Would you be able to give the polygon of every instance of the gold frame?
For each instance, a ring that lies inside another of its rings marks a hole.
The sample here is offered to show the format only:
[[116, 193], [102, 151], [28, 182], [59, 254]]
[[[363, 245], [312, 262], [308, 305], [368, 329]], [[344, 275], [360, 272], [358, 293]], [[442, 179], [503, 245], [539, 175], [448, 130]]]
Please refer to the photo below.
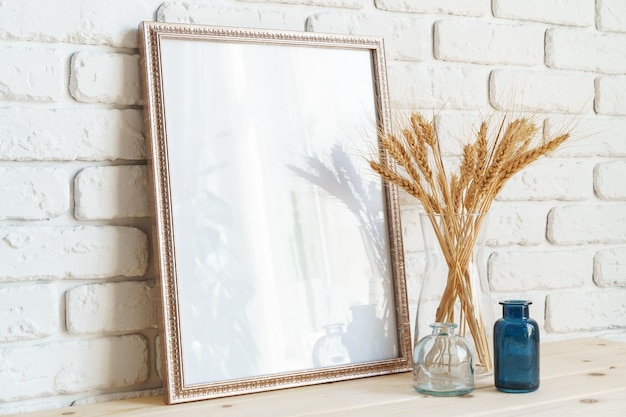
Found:
[[161, 298], [161, 343], [165, 401], [170, 404], [226, 396], [408, 371], [412, 368], [410, 325], [404, 273], [404, 261], [397, 189], [389, 184], [383, 184], [385, 218], [393, 293], [398, 357], [383, 360], [262, 375], [196, 384], [184, 384], [183, 353], [181, 334], [178, 264], [174, 241], [175, 228], [172, 212], [172, 184], [170, 176], [170, 161], [168, 153], [165, 109], [167, 98], [163, 97], [162, 54], [161, 43], [163, 39], [186, 41], [238, 42], [259, 44], [366, 50], [370, 52], [376, 107], [376, 127], [379, 133], [388, 131], [390, 122], [383, 42], [381, 38], [359, 36], [311, 33], [149, 22], [142, 22], [139, 29], [141, 64], [143, 73], [144, 107], [149, 173], [151, 181], [154, 211], [153, 224], [154, 255]]

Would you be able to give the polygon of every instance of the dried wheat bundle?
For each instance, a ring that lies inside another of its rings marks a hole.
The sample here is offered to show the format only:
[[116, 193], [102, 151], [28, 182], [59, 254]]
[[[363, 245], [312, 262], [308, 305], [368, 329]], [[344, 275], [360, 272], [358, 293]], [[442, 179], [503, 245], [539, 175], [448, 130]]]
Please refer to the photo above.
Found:
[[[496, 196], [511, 177], [537, 159], [556, 149], [569, 138], [569, 132], [547, 139], [537, 139], [539, 128], [529, 118], [519, 118], [509, 121], [506, 115], [490, 130], [487, 122], [483, 121], [478, 128], [474, 142], [465, 145], [456, 169], [450, 169], [444, 160], [434, 123], [425, 119], [420, 113], [412, 113], [406, 125], [397, 133], [382, 135], [380, 141], [381, 159], [369, 161], [371, 168], [387, 181], [400, 187], [419, 200], [429, 217], [449, 268], [446, 286], [436, 313], [435, 322], [462, 322], [466, 324], [476, 347], [478, 363], [490, 370], [492, 363], [483, 320], [472, 300], [474, 296], [468, 268], [482, 223]], [[454, 307], [458, 299], [462, 317], [455, 321]], [[436, 222], [436, 214], [441, 218], [441, 222]]]

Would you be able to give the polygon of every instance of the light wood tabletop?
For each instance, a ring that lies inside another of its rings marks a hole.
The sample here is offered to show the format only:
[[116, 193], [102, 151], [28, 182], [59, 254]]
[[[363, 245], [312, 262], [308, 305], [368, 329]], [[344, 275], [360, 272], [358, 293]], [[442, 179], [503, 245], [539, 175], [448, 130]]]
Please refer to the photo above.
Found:
[[521, 394], [510, 394], [499, 392], [494, 388], [492, 378], [477, 381], [477, 388], [468, 396], [447, 398], [426, 396], [416, 393], [411, 386], [411, 373], [405, 373], [231, 397], [174, 405], [164, 405], [161, 396], [132, 399], [21, 414], [22, 417], [93, 417], [97, 416], [120, 417], [176, 416], [193, 417], [294, 417], [298, 416], [319, 417], [340, 417], [469, 416], [563, 416], [580, 415], [597, 417], [612, 416], [626, 417], [626, 343], [600, 339], [589, 338], [541, 344], [541, 386], [536, 392]]

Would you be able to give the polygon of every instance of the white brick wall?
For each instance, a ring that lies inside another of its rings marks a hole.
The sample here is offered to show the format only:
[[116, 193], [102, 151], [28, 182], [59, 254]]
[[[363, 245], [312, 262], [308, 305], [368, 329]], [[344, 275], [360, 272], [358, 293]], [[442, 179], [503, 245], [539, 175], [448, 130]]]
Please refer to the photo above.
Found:
[[594, 186], [596, 193], [601, 199], [608, 200], [626, 200], [626, 181], [615, 181], [619, 178], [623, 179], [626, 178], [626, 161], [621, 160], [597, 164], [594, 174]]
[[561, 117], [548, 117], [545, 124], [545, 132], [547, 136], [553, 136], [559, 132], [562, 132], [564, 127], [575, 128], [572, 136], [572, 140], [566, 143], [558, 150], [554, 154], [554, 156], [565, 157], [622, 157], [626, 156], [626, 118], [607, 118], [575, 117], [573, 124], [571, 117], [567, 120]]
[[89, 284], [76, 287], [68, 291], [66, 297], [66, 319], [68, 331], [73, 334], [81, 334], [138, 331], [148, 328], [155, 328], [157, 323], [156, 314], [156, 294], [153, 286], [145, 282], [121, 282], [119, 283]]
[[[568, 29], [556, 28], [547, 30], [546, 39], [546, 65], [556, 69], [570, 69], [586, 71], [592, 71], [600, 73], [621, 74], [626, 73], [626, 52], [623, 47], [626, 40], [626, 34], [593, 33], [582, 29]], [[575, 48], [570, 47], [575, 44]]]
[[498, 204], [490, 210], [488, 221], [486, 225], [486, 245], [495, 247], [515, 245], [524, 246], [536, 246], [545, 241], [546, 217], [544, 210], [535, 206], [526, 206], [502, 205]]
[[375, 36], [381, 36], [394, 41], [387, 45], [386, 52], [387, 59], [414, 61], [423, 61], [432, 58], [432, 30], [433, 24], [432, 19], [408, 16], [404, 15], [400, 16], [393, 15], [332, 13], [320, 13], [307, 18], [307, 30], [315, 32], [340, 33]]
[[504, 111], [530, 111], [576, 113], [586, 113], [592, 111], [594, 92], [594, 78], [588, 75], [556, 72], [516, 70], [494, 70], [491, 75], [489, 86], [489, 95], [491, 103], [496, 109]]
[[124, 218], [145, 217], [149, 216], [151, 212], [148, 189], [147, 171], [145, 166], [115, 166], [111, 167], [95, 167], [85, 168], [77, 174], [74, 182], [75, 208], [75, 217], [80, 220], [117, 219]]
[[129, 2], [125, 0], [110, 0], [105, 3], [98, 0], [80, 0], [78, 4], [75, 0], [56, 0], [52, 2], [42, 2], [38, 0], [8, 0], [3, 2], [0, 18], [0, 38], [24, 41], [63, 42], [79, 44], [106, 45], [120, 47], [133, 48], [137, 46], [136, 28], [140, 20], [154, 20], [154, 12], [160, 1], [148, 0], [137, 2]]
[[0, 54], [3, 58], [0, 64], [0, 98], [4, 100], [55, 101], [59, 99], [65, 87], [63, 76], [63, 64], [60, 54], [51, 48], [44, 48], [26, 47], [14, 45], [2, 45], [0, 49]]
[[[547, 232], [547, 240], [556, 245], [566, 245], [592, 243], [626, 243], [626, 205], [580, 205], [576, 206], [561, 206], [551, 209], [548, 219]], [[593, 221], [581, 221], [581, 219], [593, 219]]]
[[303, 30], [306, 17], [298, 18], [293, 14], [282, 11], [280, 7], [259, 10], [252, 5], [243, 3], [226, 5], [222, 4], [189, 2], [174, 2], [163, 2], [157, 12], [157, 20], [163, 22], [172, 22], [205, 24], [226, 26], [251, 27], [270, 29], [278, 28], [292, 30]]
[[483, 68], [456, 66], [431, 66], [420, 64], [388, 62], [389, 88], [393, 107], [402, 108], [431, 108], [435, 109], [446, 108], [465, 109], [472, 110], [487, 106], [488, 102], [487, 95], [487, 82], [489, 74], [488, 70]]
[[0, 159], [5, 160], [31, 161], [36, 160], [69, 161], [76, 160], [95, 161], [125, 159], [130, 160], [140, 160], [145, 158], [145, 145], [143, 135], [143, 117], [141, 111], [132, 109], [119, 110], [104, 108], [51, 109], [38, 107], [31, 108], [20, 105], [8, 108], [0, 108], [0, 145]]
[[1, 226], [0, 231], [0, 258], [13, 261], [0, 263], [0, 281], [23, 281], [30, 280], [106, 278], [119, 276], [134, 277], [141, 276], [147, 271], [148, 249], [148, 241], [146, 235], [136, 228], [116, 226], [89, 226], [67, 227], [32, 226]]
[[489, 259], [488, 266], [489, 281], [493, 291], [515, 291], [519, 292], [526, 291], [565, 288], [580, 287], [592, 276], [593, 264], [593, 254], [588, 251], [578, 250], [552, 251], [517, 251], [511, 250], [506, 252], [498, 251], [494, 252]]
[[[497, 198], [491, 211], [487, 233], [488, 269], [496, 315], [501, 315], [497, 300], [526, 297], [535, 301], [530, 311], [541, 325], [544, 340], [608, 333], [626, 334], [626, 47], [626, 2], [622, 0], [305, 0], [134, 1], [120, 0], [3, 0], [0, 6], [0, 289], [0, 414], [154, 394], [162, 385], [159, 360], [155, 279], [150, 263], [150, 196], [147, 182], [137, 28], [143, 20], [384, 36], [391, 102], [399, 115], [415, 108], [437, 117], [437, 129], [447, 154], [458, 154], [458, 146], [474, 133], [477, 119], [502, 111], [532, 115], [548, 137], [573, 127], [573, 139], [558, 151], [513, 177]], [[415, 312], [425, 262], [416, 202], [401, 191], [402, 214], [408, 296], [412, 316]]]
[[37, 285], [16, 286], [0, 288], [0, 303], [2, 310], [0, 317], [0, 342], [30, 339], [40, 339], [51, 335], [58, 330], [59, 322], [58, 312], [59, 306], [59, 299], [57, 286], [50, 284], [35, 284]]
[[485, 16], [489, 11], [489, 1], [481, 0], [423, 0], [414, 2], [402, 0], [375, 0], [376, 7], [381, 10], [398, 12], [444, 14], [467, 16]]
[[[568, 160], [553, 158], [546, 158], [527, 168], [510, 179], [496, 199], [503, 201], [539, 201], [544, 200], [583, 201], [593, 196], [593, 164], [575, 160]], [[551, 178], [547, 182], [546, 178]]]
[[0, 402], [12, 401], [35, 397], [42, 397], [61, 394], [78, 393], [90, 390], [124, 388], [138, 385], [147, 379], [149, 371], [147, 345], [145, 338], [138, 335], [126, 335], [116, 337], [75, 340], [19, 347], [0, 348], [0, 361], [3, 365], [3, 371], [0, 375], [0, 381], [3, 388], [0, 394]]
[[626, 263], [624, 263], [624, 259], [626, 259], [626, 247], [618, 247], [609, 249], [601, 250], [596, 253], [594, 260], [594, 282], [601, 287], [609, 287], [613, 286], [620, 287], [626, 287]]
[[507, 64], [529, 66], [543, 63], [544, 45], [544, 29], [538, 25], [520, 24], [498, 24], [469, 21], [465, 21], [461, 19], [447, 19], [438, 21], [434, 24], [434, 52], [435, 58], [445, 61], [465, 62], [487, 64]]
[[595, 0], [493, 0], [493, 12], [495, 17], [508, 19], [534, 21], [573, 26], [592, 26], [594, 23], [594, 4]]
[[607, 76], [597, 78], [595, 86], [596, 90], [595, 105], [596, 112], [600, 114], [617, 115], [626, 115], [626, 77], [622, 76]]
[[77, 53], [72, 58], [71, 64], [70, 93], [78, 102], [93, 103], [107, 103], [125, 105], [142, 105], [139, 71], [139, 57], [134, 55], [107, 53]]
[[0, 177], [2, 181], [0, 185], [0, 199], [3, 203], [0, 207], [0, 219], [15, 219], [34, 220], [55, 218], [68, 210], [70, 189], [66, 172], [58, 168], [45, 168], [37, 167], [27, 168], [0, 168]]
[[[567, 332], [595, 330], [626, 327], [626, 305], [623, 300], [626, 295], [626, 291], [615, 290], [605, 291], [594, 290], [592, 291], [577, 291], [557, 292], [548, 296], [546, 303], [546, 328], [550, 331], [563, 333]], [[576, 316], [575, 320], [570, 319], [572, 315]]]
[[626, 33], [626, 3], [620, 0], [597, 0], [597, 12], [596, 23], [599, 30], [605, 31]]

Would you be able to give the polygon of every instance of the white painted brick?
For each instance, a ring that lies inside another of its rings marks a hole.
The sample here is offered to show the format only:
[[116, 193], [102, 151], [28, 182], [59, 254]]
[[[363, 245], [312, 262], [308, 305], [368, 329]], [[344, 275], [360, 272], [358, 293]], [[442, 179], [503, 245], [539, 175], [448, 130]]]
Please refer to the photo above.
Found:
[[487, 97], [487, 89], [488, 69], [472, 67], [436, 67], [414, 64], [391, 62], [388, 66], [388, 72], [389, 88], [392, 106], [400, 108], [432, 108], [439, 109], [448, 108], [473, 110], [486, 107], [488, 102]]
[[16, 39], [30, 41], [57, 42], [104, 45], [132, 48], [137, 48], [137, 27], [140, 20], [154, 20], [154, 11], [162, 0], [144, 0], [137, 2], [129, 2], [125, 0], [108, 0], [104, 2], [97, 0], [82, 0], [78, 3], [74, 0], [56, 0], [52, 2], [36, 0], [5, 0], [0, 3], [0, 39]]
[[534, 206], [507, 206], [493, 206], [489, 212], [486, 233], [486, 244], [490, 246], [499, 246], [514, 245], [529, 246], [538, 245], [545, 241], [545, 235], [547, 216], [543, 211]]
[[73, 334], [83, 334], [109, 332], [126, 332], [142, 330], [148, 328], [156, 328], [157, 323], [156, 294], [154, 286], [147, 282], [122, 282], [118, 283], [87, 284], [76, 287], [68, 291], [66, 295], [66, 321], [69, 332]]
[[495, 17], [529, 21], [534, 21], [575, 26], [592, 26], [594, 22], [595, 5], [594, 0], [493, 0], [493, 13]]
[[363, 8], [365, 5], [370, 3], [370, 0], [241, 0], [241, 1], [253, 3], [293, 4], [300, 5], [313, 6], [336, 7], [358, 9]]
[[547, 238], [553, 244], [563, 245], [593, 243], [619, 243], [626, 242], [626, 205], [581, 205], [579, 206], [570, 206], [556, 207], [551, 210], [548, 217]]
[[2, 181], [0, 185], [0, 219], [22, 219], [33, 220], [48, 219], [56, 217], [69, 209], [69, 183], [64, 170], [56, 168], [41, 168], [37, 167], [29, 168], [17, 167], [15, 168], [0, 168], [0, 177]]
[[432, 57], [432, 21], [408, 16], [394, 16], [367, 14], [342, 13], [320, 13], [307, 18], [307, 31], [326, 33], [342, 33], [385, 37], [385, 50], [387, 59], [417, 61], [423, 61]]
[[506, 201], [539, 201], [546, 200], [579, 201], [593, 197], [593, 167], [589, 162], [551, 158], [545, 158], [532, 164], [512, 177], [497, 196], [497, 200]]
[[587, 157], [591, 156], [610, 157], [621, 157], [626, 156], [626, 120], [623, 118], [602, 118], [576, 117], [574, 120], [551, 116], [546, 120], [545, 127], [545, 135], [549, 137], [564, 131], [564, 126], [573, 129], [571, 138], [557, 150], [554, 152], [553, 156], [564, 157]]
[[504, 64], [525, 65], [529, 66], [543, 63], [544, 55], [544, 29], [538, 25], [516, 25], [496, 24], [460, 19], [437, 21], [434, 27], [434, 55], [438, 60], [490, 64]]
[[148, 238], [142, 231], [131, 227], [101, 226], [66, 227], [6, 226], [0, 228], [0, 259], [11, 260], [0, 263], [0, 281], [19, 280], [75, 278], [103, 278], [119, 276], [135, 277], [143, 275], [147, 269], [148, 253]]
[[38, 108], [0, 108], [0, 160], [114, 160], [118, 159], [139, 160], [146, 158], [145, 141], [143, 135], [143, 116], [141, 110], [86, 109], [60, 109], [54, 110]]
[[75, 217], [80, 220], [113, 219], [124, 218], [147, 217], [151, 213], [149, 193], [148, 189], [147, 170], [145, 166], [111, 166], [109, 167], [94, 167], [86, 168], [79, 172], [75, 180], [74, 194], [75, 198]]
[[581, 250], [569, 250], [567, 251], [500, 251], [494, 252], [489, 259], [488, 266], [488, 275], [491, 288], [495, 291], [519, 291], [540, 290], [577, 287], [583, 286], [586, 281], [591, 279], [593, 271], [593, 252]]
[[597, 0], [596, 9], [596, 24], [598, 29], [602, 31], [621, 32], [626, 34], [626, 3], [622, 0]]
[[142, 105], [141, 83], [139, 73], [139, 55], [133, 55], [114, 53], [87, 53], [81, 52], [73, 55], [71, 62], [70, 93], [77, 101], [89, 103], [108, 103], [126, 105]]
[[0, 361], [3, 371], [0, 375], [0, 384], [3, 388], [0, 392], [0, 401], [12, 401], [31, 398], [88, 391], [99, 389], [110, 389], [134, 386], [146, 381], [149, 373], [148, 364], [148, 348], [146, 340], [141, 335], [128, 335], [117, 337], [60, 342], [31, 346], [0, 349]]
[[[64, 63], [58, 52], [50, 48], [43, 48], [8, 46], [2, 45], [0, 49], [0, 95], [0, 99], [5, 100], [47, 101], [58, 101], [65, 90], [64, 69]], [[3, 10], [0, 6], [0, 17]]]
[[396, 0], [375, 0], [375, 4], [378, 9], [397, 12], [411, 12], [422, 13], [445, 14], [468, 16], [484, 16], [490, 13], [490, 0], [422, 0], [418, 1]]
[[594, 81], [593, 77], [583, 75], [536, 71], [496, 70], [491, 73], [489, 88], [490, 103], [498, 110], [507, 111], [524, 111], [582, 113], [593, 111]]
[[260, 28], [267, 29], [304, 30], [305, 19], [277, 9], [261, 9], [257, 7], [233, 7], [217, 4], [212, 4], [193, 2], [175, 2], [171, 1], [162, 3], [157, 12], [157, 21], [162, 22], [188, 23], [227, 26]]
[[594, 189], [599, 197], [606, 200], [626, 200], [626, 181], [624, 180], [626, 177], [626, 161], [624, 160], [615, 161], [602, 163], [597, 165], [594, 174]]
[[618, 115], [626, 115], [626, 77], [621, 76], [619, 77], [599, 77], [595, 82], [596, 95], [594, 105], [595, 109], [598, 114]]
[[547, 297], [546, 306], [546, 326], [550, 332], [571, 332], [609, 329], [626, 327], [626, 290], [615, 290], [611, 291], [593, 291], [567, 292], [551, 294]]
[[560, 29], [549, 29], [546, 34], [546, 63], [549, 67], [561, 69], [570, 69], [615, 74], [626, 74], [626, 34], [605, 34], [576, 29]]
[[59, 323], [59, 298], [56, 286], [52, 285], [30, 285], [28, 286], [13, 286], [0, 289], [0, 342], [43, 338], [51, 335], [57, 331]]
[[626, 287], [626, 247], [619, 247], [617, 248], [605, 249], [597, 252], [594, 259], [594, 281], [598, 286], [605, 287]]

